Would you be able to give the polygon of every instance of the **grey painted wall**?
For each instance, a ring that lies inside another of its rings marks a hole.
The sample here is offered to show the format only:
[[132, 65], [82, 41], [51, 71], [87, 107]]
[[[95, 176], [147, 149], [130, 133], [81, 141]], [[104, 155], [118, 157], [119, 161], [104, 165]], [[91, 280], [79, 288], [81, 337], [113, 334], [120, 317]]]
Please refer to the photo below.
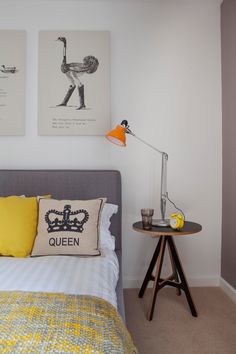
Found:
[[223, 194], [222, 219], [222, 258], [221, 275], [230, 285], [236, 288], [236, 0], [224, 0], [221, 7], [221, 22], [222, 56], [222, 99], [223, 121]]

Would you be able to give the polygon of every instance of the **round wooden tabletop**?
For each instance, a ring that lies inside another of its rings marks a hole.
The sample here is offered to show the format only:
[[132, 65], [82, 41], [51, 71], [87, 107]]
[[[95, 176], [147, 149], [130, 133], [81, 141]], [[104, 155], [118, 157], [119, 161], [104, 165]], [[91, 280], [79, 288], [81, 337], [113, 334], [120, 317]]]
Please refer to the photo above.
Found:
[[167, 236], [181, 236], [194, 234], [199, 232], [202, 230], [202, 226], [200, 224], [192, 222], [186, 221], [185, 222], [184, 227], [180, 230], [175, 230], [170, 227], [166, 227], [152, 226], [150, 230], [143, 229], [142, 221], [138, 221], [133, 224], [133, 228], [135, 231], [147, 234], [152, 237]]

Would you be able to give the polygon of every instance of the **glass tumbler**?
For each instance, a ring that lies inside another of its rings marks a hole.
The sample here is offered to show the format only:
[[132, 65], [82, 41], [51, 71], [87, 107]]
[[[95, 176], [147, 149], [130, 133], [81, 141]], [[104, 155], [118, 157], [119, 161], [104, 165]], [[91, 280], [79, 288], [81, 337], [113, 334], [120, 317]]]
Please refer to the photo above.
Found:
[[143, 229], [150, 230], [152, 226], [152, 218], [154, 213], [154, 209], [146, 208], [145, 209], [141, 209], [142, 220], [143, 228]]

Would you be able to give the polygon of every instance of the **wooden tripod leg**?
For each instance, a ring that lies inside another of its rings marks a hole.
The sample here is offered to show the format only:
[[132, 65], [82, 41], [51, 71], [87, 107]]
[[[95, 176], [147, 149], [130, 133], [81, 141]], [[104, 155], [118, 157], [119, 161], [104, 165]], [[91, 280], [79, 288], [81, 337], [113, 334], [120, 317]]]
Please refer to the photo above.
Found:
[[[167, 242], [168, 246], [170, 259], [173, 273], [173, 276], [176, 282], [179, 283], [179, 278], [178, 273], [176, 269], [176, 266], [173, 259], [172, 254], [169, 243], [170, 242]], [[181, 294], [181, 290], [180, 288], [176, 288], [176, 293], [179, 297]], [[168, 241], [168, 239], [166, 240]]]
[[156, 248], [151, 261], [147, 272], [140, 290], [138, 295], [140, 299], [141, 298], [142, 298], [144, 294], [147, 287], [149, 281], [152, 280], [152, 273], [156, 263], [160, 250], [161, 240], [161, 236], [156, 247]]
[[159, 255], [157, 261], [157, 265], [155, 277], [152, 294], [151, 304], [149, 312], [147, 317], [150, 322], [152, 320], [155, 304], [155, 303], [159, 285], [161, 272], [164, 256], [165, 249], [166, 243], [166, 238], [165, 236], [161, 236], [160, 243], [160, 250]]
[[192, 315], [192, 316], [197, 317], [197, 312], [191, 295], [186, 278], [180, 261], [178, 255], [177, 250], [175, 246], [174, 242], [171, 236], [167, 236], [169, 245], [170, 245], [170, 249], [172, 254], [173, 260], [175, 264], [181, 280], [181, 283], [187, 299]]

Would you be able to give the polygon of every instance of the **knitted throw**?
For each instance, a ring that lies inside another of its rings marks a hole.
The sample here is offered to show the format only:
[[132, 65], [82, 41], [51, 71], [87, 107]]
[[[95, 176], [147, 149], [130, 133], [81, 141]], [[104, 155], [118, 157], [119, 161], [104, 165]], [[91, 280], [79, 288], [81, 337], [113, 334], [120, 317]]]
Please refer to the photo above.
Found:
[[130, 354], [137, 353], [130, 336], [117, 311], [111, 304], [104, 300], [93, 296], [57, 294], [49, 293], [23, 292], [13, 292], [0, 292], [0, 353], [75, 353], [117, 354], [122, 353]]

